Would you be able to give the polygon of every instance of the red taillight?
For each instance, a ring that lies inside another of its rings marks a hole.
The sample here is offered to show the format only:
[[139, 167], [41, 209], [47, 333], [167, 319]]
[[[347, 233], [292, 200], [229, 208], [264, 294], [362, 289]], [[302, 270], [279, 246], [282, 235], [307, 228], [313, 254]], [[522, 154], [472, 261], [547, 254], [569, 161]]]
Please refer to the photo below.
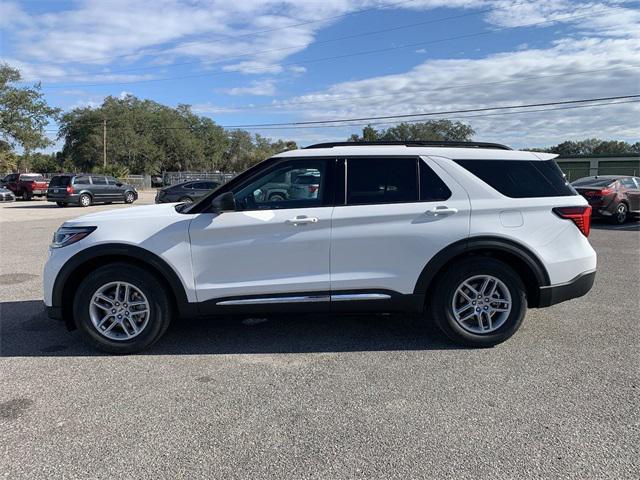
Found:
[[612, 188], [605, 188], [601, 190], [591, 190], [584, 192], [584, 196], [587, 197], [602, 196], [606, 196], [610, 194], [614, 191]]
[[69, 194], [73, 194], [74, 192], [73, 186], [72, 185], [68, 185], [66, 188], [67, 193]]
[[573, 207], [558, 207], [553, 209], [553, 212], [561, 218], [572, 220], [582, 233], [587, 237], [589, 236], [592, 210], [591, 206], [575, 206]]
[[318, 190], [319, 186], [320, 185], [310, 185], [309, 184], [308, 189], [310, 193], [314, 193]]

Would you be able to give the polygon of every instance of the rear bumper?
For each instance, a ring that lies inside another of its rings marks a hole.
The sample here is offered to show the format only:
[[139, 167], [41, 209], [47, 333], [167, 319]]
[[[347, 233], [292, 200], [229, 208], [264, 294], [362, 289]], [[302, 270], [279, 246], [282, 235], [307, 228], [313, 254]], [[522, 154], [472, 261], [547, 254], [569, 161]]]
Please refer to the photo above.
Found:
[[581, 297], [591, 290], [595, 280], [596, 272], [594, 269], [593, 271], [583, 273], [568, 282], [561, 284], [540, 287], [538, 307], [547, 307], [553, 305], [575, 298]]

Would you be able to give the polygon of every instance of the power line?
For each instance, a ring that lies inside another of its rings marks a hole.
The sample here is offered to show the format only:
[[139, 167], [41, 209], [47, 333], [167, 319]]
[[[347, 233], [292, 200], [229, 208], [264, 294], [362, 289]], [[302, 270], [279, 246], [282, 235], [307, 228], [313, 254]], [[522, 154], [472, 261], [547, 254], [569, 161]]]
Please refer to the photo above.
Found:
[[522, 108], [528, 108], [559, 105], [577, 104], [600, 101], [629, 99], [634, 98], [640, 98], [640, 94], [634, 94], [635, 95], [616, 96], [564, 101], [504, 106], [445, 111], [422, 113], [413, 114], [393, 115], [365, 117], [342, 119], [333, 119], [312, 121], [252, 124], [223, 126], [226, 128], [256, 128], [280, 126], [315, 125], [337, 123], [373, 120], [394, 119], [452, 114], [463, 113], [469, 113], [496, 110], [506, 110]]
[[[593, 16], [603, 12], [599, 11], [587, 14], [579, 15], [567, 16], [544, 21], [499, 28], [457, 36], [444, 38], [389, 47], [369, 50], [340, 55], [324, 57], [293, 62], [278, 64], [282, 67], [303, 65], [339, 59], [351, 58], [364, 55], [387, 52], [456, 40], [472, 38], [496, 33], [517, 28], [536, 26], [544, 24], [555, 23], [559, 21], [572, 20]], [[161, 78], [114, 82], [92, 83], [94, 84], [81, 83], [57, 85], [48, 86], [44, 84], [43, 88], [48, 89], [70, 88], [77, 87], [95, 87], [117, 85], [125, 85], [145, 83], [150, 83], [206, 77], [215, 77], [237, 73], [233, 71], [224, 71], [215, 73], [203, 73]], [[254, 68], [253, 71], [268, 71], [274, 67], [270, 66], [262, 68]]]
[[[552, 108], [545, 108], [516, 111], [471, 115], [467, 115], [443, 116], [447, 119], [460, 119], [479, 118], [500, 116], [524, 114], [540, 112], [546, 112], [587, 108], [634, 103], [640, 103], [640, 100], [629, 100], [625, 101], [607, 102], [582, 105], [578, 105], [564, 106]], [[261, 127], [260, 130], [285, 130], [331, 128], [357, 127], [368, 126], [395, 125], [397, 121], [392, 122], [376, 122], [374, 123], [368, 122], [324, 125], [320, 126], [301, 126], [279, 127]], [[412, 120], [403, 120], [403, 123], [415, 123], [425, 121], [422, 119], [416, 119]], [[255, 128], [246, 128], [251, 130]]]
[[[406, 122], [420, 122], [424, 116], [444, 116], [468, 113], [495, 111], [500, 112], [480, 115], [457, 116], [456, 118], [474, 118], [488, 116], [493, 116], [568, 109], [572, 107], [588, 107], [640, 102], [640, 100], [631, 100], [640, 98], [640, 94], [632, 95], [596, 98], [576, 100], [519, 105], [488, 107], [471, 109], [455, 110], [412, 114], [354, 118], [350, 119], [336, 119], [317, 121], [262, 124], [236, 125], [219, 125], [219, 127], [227, 129], [263, 129], [267, 130], [284, 129], [311, 128], [341, 127], [356, 126], [368, 124], [376, 125], [389, 124], [398, 122], [391, 122], [371, 123], [370, 120], [401, 119]], [[209, 127], [165, 126], [143, 125], [143, 127], [159, 130], [198, 130]], [[559, 108], [544, 108], [536, 110], [510, 111], [505, 110], [525, 109], [550, 106], [564, 106]], [[87, 126], [102, 125], [103, 121], [97, 122], [74, 124]], [[114, 128], [120, 128], [117, 124], [109, 123]], [[616, 102], [616, 100], [630, 100], [625, 102], [624, 101]], [[607, 102], [596, 104], [592, 102]], [[590, 105], [582, 105], [586, 103], [593, 103]], [[54, 132], [59, 130], [44, 130]], [[354, 122], [367, 122], [365, 123], [352, 123]], [[419, 120], [413, 117], [420, 117]]]

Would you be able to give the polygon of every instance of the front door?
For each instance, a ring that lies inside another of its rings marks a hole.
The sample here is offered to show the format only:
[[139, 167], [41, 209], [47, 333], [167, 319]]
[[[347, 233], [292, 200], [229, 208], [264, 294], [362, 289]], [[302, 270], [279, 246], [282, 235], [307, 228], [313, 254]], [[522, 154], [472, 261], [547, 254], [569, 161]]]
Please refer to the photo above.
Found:
[[[214, 306], [250, 305], [268, 312], [269, 306], [285, 303], [314, 303], [315, 311], [322, 301], [328, 304], [331, 220], [333, 188], [330, 181], [334, 164], [333, 160], [317, 159], [282, 160], [239, 185], [233, 191], [236, 201], [236, 211], [218, 214], [200, 213], [190, 223], [193, 268], [198, 300]], [[266, 194], [265, 189], [275, 179], [285, 176], [293, 180], [301, 174], [313, 174], [319, 177], [318, 195], [305, 198], [280, 197], [274, 199]]]

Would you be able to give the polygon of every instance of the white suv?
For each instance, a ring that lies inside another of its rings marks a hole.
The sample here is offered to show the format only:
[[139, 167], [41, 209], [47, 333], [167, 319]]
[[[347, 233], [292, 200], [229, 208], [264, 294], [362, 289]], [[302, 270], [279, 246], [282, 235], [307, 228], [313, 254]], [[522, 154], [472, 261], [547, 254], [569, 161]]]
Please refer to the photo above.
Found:
[[[588, 241], [591, 208], [565, 180], [551, 154], [515, 151], [498, 144], [441, 142], [402, 142], [383, 144], [336, 143], [315, 145], [299, 150], [285, 152], [256, 165], [194, 204], [161, 204], [92, 214], [64, 223], [55, 234], [44, 273], [44, 297], [49, 315], [79, 329], [95, 346], [110, 352], [134, 352], [149, 346], [162, 337], [171, 319], [222, 314], [262, 315], [297, 312], [416, 312], [431, 318], [455, 342], [473, 346], [490, 346], [506, 340], [519, 328], [528, 307], [544, 307], [586, 294], [594, 283], [597, 256]], [[317, 194], [295, 198], [267, 198], [260, 189], [293, 170], [317, 171]]]

